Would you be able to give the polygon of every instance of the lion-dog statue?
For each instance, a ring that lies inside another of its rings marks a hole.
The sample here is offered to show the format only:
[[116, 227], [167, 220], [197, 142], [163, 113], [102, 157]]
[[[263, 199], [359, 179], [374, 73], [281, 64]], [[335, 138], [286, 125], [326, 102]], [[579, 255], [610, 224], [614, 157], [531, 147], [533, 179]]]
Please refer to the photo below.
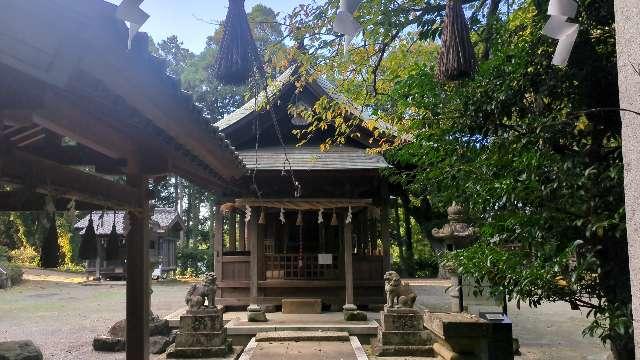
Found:
[[385, 284], [385, 290], [387, 303], [386, 304], [386, 308], [413, 308], [417, 295], [408, 283], [403, 283], [398, 273], [389, 270], [384, 276]]
[[200, 310], [206, 308], [205, 301], [208, 300], [208, 307], [211, 308], [215, 306], [216, 281], [217, 279], [214, 273], [210, 272], [210, 273], [205, 274], [204, 281], [200, 284], [193, 284], [189, 289], [186, 295], [185, 300], [189, 310]]

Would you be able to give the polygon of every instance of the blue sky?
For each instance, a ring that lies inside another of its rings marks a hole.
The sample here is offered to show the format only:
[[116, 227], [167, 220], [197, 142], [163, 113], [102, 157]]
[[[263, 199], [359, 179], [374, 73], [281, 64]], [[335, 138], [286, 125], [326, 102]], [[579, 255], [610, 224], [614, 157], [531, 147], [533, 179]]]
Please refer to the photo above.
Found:
[[[140, 7], [149, 14], [150, 18], [140, 30], [149, 33], [155, 41], [159, 41], [171, 35], [177, 35], [187, 48], [196, 53], [200, 52], [205, 46], [206, 37], [212, 34], [215, 26], [198, 19], [216, 23], [224, 21], [227, 12], [228, 0], [145, 0]], [[282, 16], [287, 13], [300, 3], [309, 2], [305, 0], [245, 0], [245, 6], [248, 12], [256, 3], [261, 3], [272, 8]], [[118, 5], [122, 0], [106, 0]]]

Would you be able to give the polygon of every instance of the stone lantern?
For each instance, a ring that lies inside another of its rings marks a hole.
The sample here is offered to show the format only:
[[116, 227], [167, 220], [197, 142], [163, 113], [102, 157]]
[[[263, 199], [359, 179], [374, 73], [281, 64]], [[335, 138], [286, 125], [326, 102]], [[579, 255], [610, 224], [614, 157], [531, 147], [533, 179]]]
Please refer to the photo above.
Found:
[[[471, 245], [478, 237], [478, 229], [469, 225], [465, 221], [465, 211], [464, 207], [454, 202], [447, 210], [449, 223], [445, 224], [441, 229], [435, 228], [431, 231], [433, 236], [438, 241], [440, 246], [434, 246], [434, 248], [440, 247], [441, 251], [449, 252], [465, 248]], [[451, 310], [454, 311], [462, 312], [464, 308], [463, 299], [463, 285], [461, 277], [450, 267], [445, 265], [440, 267], [440, 278], [450, 278], [452, 285], [447, 291], [451, 298]]]
[[436, 228], [432, 230], [433, 237], [441, 242], [443, 250], [448, 251], [452, 251], [468, 247], [477, 237], [478, 233], [478, 229], [465, 223], [465, 208], [455, 202], [447, 209], [449, 223], [445, 224], [441, 229]]

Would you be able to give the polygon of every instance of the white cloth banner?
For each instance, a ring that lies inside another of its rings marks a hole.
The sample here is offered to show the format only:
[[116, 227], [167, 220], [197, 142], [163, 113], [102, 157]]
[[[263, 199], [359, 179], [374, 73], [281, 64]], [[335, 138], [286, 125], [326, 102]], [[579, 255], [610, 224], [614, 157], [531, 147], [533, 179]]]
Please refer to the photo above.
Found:
[[550, 17], [543, 30], [543, 34], [559, 40], [552, 62], [552, 64], [560, 66], [566, 66], [578, 33], [579, 25], [574, 23], [568, 23], [566, 19], [575, 17], [577, 9], [577, 3], [572, 0], [551, 0], [549, 4], [548, 11]]
[[346, 53], [353, 39], [362, 29], [361, 25], [353, 18], [353, 14], [362, 0], [340, 0], [340, 7], [337, 12], [335, 21], [333, 25], [333, 30], [344, 35], [345, 39], [344, 44], [344, 52]]
[[132, 41], [134, 37], [137, 33], [142, 25], [147, 21], [150, 15], [145, 12], [139, 8], [144, 0], [123, 0], [116, 10], [116, 17], [128, 23], [129, 25], [129, 33], [128, 48], [131, 48]]

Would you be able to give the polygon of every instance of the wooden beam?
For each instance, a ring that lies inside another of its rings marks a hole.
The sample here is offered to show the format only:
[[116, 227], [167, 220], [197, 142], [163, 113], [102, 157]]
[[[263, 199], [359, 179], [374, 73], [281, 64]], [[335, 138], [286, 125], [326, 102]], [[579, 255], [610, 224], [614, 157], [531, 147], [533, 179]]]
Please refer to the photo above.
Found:
[[11, 137], [10, 140], [15, 142], [21, 139], [39, 131], [44, 127], [40, 126], [36, 126], [28, 130], [17, 134]]
[[236, 251], [237, 249], [237, 238], [236, 234], [237, 222], [237, 214], [235, 210], [231, 210], [229, 213], [229, 222], [228, 226], [229, 232], [229, 250], [232, 251]]
[[24, 140], [16, 145], [18, 146], [16, 147], [23, 147], [31, 144], [44, 138], [45, 138], [46, 135], [45, 134], [41, 134], [34, 137]]
[[[16, 191], [0, 191], [0, 212], [9, 211], [41, 211], [45, 208], [46, 200], [46, 195], [25, 190], [18, 190]], [[75, 209], [78, 211], [86, 211], [105, 210], [104, 206], [89, 203], [80, 201], [75, 201]], [[53, 203], [57, 211], [67, 211], [71, 200], [66, 198], [54, 198]]]
[[352, 227], [352, 223], [344, 223], [344, 242], [345, 246], [344, 251], [345, 259], [344, 257], [345, 269], [345, 304], [354, 304], [353, 289], [353, 264]]
[[92, 149], [115, 159], [126, 158], [132, 157], [136, 153], [136, 146], [124, 136], [113, 129], [105, 125], [105, 121], [92, 114], [82, 110], [78, 104], [74, 104], [71, 100], [50, 90], [45, 96], [44, 101], [44, 110], [35, 111], [33, 121], [37, 124], [47, 128], [52, 131], [60, 135], [68, 137]]
[[126, 295], [126, 359], [149, 359], [149, 318], [151, 314], [150, 309], [150, 275], [149, 250], [149, 215], [148, 202], [146, 195], [148, 183], [146, 178], [138, 174], [128, 173], [127, 180], [129, 185], [136, 188], [137, 192], [134, 199], [141, 204], [139, 211], [130, 211], [128, 215], [131, 227], [127, 237], [127, 272]]
[[120, 184], [91, 174], [36, 157], [18, 150], [12, 150], [0, 153], [0, 178], [13, 183], [25, 185], [41, 193], [49, 193], [57, 197], [64, 197], [101, 205], [108, 208], [133, 209], [138, 207], [140, 203], [136, 200], [137, 190], [129, 186]]
[[247, 224], [247, 238], [250, 254], [250, 295], [252, 304], [257, 304], [258, 298], [258, 283], [259, 279], [258, 268], [258, 219], [259, 215], [257, 212], [258, 208], [254, 208], [252, 212], [251, 216]]
[[242, 251], [246, 251], [246, 237], [245, 232], [246, 228], [245, 215], [244, 211], [240, 211], [239, 222], [239, 250]]
[[386, 181], [383, 181], [381, 186], [382, 206], [381, 212], [380, 225], [383, 249], [383, 268], [385, 272], [390, 271], [391, 267], [390, 242], [390, 228], [389, 205], [390, 199], [389, 201], [388, 185]]
[[[106, 87], [126, 100], [129, 104], [159, 127], [176, 138], [178, 142], [182, 144], [205, 162], [217, 172], [227, 179], [241, 177], [246, 171], [236, 164], [231, 151], [226, 149], [224, 144], [215, 144], [219, 141], [197, 124], [201, 121], [192, 109], [192, 104], [187, 105], [183, 94], [174, 86], [170, 86], [169, 79], [159, 72], [153, 71], [157, 67], [144, 60], [146, 56], [136, 53], [141, 49], [133, 49], [129, 57], [123, 56], [114, 56], [113, 49], [106, 44], [114, 39], [104, 37], [104, 34], [95, 34], [98, 36], [92, 40], [102, 44], [92, 48], [92, 51], [82, 52], [83, 60], [81, 64], [84, 70], [103, 82]], [[137, 35], [140, 41], [144, 33]], [[148, 60], [152, 57], [147, 55]]]
[[223, 272], [222, 268], [223, 258], [223, 243], [224, 241], [223, 236], [224, 220], [222, 212], [220, 205], [215, 205], [214, 210], [214, 230], [213, 247], [214, 271], [218, 279], [223, 279]]
[[36, 145], [30, 146], [26, 151], [33, 155], [67, 166], [94, 166], [97, 172], [105, 174], [124, 174], [127, 166], [127, 159], [113, 159], [107, 156], [80, 144], [76, 145], [68, 145], [54, 144], [48, 140]]

